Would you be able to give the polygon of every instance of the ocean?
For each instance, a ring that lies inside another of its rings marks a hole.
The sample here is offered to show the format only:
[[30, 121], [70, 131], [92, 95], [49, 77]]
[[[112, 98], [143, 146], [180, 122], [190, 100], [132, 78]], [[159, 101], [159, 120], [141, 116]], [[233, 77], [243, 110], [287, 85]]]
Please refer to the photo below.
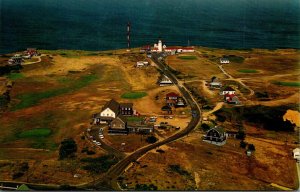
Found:
[[233, 49], [268, 48], [266, 49], [287, 48], [300, 48], [300, 0], [0, 0], [0, 54], [3, 54], [26, 49], [28, 47], [34, 47], [40, 49], [65, 49], [88, 50], [106, 50], [126, 48], [127, 44], [126, 29], [127, 22], [131, 21], [131, 46], [136, 47], [155, 43], [160, 37], [168, 47], [168, 45], [189, 45]]

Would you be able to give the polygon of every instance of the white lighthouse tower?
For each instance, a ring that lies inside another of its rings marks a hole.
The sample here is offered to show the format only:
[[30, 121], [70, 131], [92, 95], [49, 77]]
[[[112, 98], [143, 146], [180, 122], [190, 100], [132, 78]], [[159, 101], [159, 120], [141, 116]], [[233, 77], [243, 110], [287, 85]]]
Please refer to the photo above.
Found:
[[162, 40], [159, 40], [158, 43], [158, 52], [162, 52], [163, 50]]

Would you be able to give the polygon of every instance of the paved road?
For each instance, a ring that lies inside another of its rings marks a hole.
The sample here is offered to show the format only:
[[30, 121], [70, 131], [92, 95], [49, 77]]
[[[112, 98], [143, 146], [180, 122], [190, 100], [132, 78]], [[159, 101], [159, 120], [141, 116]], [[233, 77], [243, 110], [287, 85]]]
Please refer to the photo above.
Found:
[[99, 128], [101, 127], [95, 127], [94, 129], [93, 127], [89, 134], [94, 137], [94, 140], [99, 141], [101, 144], [101, 146], [97, 146], [97, 145], [93, 143], [95, 146], [103, 148], [104, 150], [111, 154], [112, 154], [120, 160], [126, 157], [125, 153], [122, 152], [105, 143], [102, 139], [99, 138]]
[[158, 58], [162, 55], [153, 54], [152, 59], [158, 66], [162, 70], [163, 70], [165, 75], [169, 77], [172, 81], [179, 89], [181, 93], [187, 102], [190, 106], [194, 114], [191, 121], [185, 129], [170, 137], [166, 139], [150, 145], [143, 147], [133, 153], [120, 161], [109, 170], [103, 180], [98, 180], [96, 185], [96, 189], [100, 189], [104, 186], [116, 190], [120, 190], [117, 180], [118, 176], [122, 174], [128, 165], [133, 162], [146, 153], [151, 150], [159, 147], [163, 145], [174, 141], [186, 135], [194, 129], [200, 123], [201, 119], [201, 113], [199, 105], [195, 101], [191, 95], [187, 90], [177, 79], [173, 73], [168, 70], [168, 68], [163, 61], [159, 61]]

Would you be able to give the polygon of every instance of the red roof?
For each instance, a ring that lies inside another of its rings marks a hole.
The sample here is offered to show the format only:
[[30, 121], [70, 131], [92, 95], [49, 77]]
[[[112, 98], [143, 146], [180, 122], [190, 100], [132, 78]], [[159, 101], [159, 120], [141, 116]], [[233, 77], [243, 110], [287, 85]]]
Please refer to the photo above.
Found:
[[179, 95], [173, 92], [169, 93], [165, 96], [168, 97], [179, 97]]

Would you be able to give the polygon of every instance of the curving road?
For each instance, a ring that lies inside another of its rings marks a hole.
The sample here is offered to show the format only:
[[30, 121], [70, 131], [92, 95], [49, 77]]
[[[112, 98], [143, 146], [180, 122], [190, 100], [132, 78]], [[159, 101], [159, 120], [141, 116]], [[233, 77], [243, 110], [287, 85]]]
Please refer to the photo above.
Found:
[[141, 148], [120, 161], [115, 165], [108, 171], [103, 179], [97, 181], [95, 187], [99, 190], [103, 189], [103, 187], [111, 188], [113, 190], [120, 190], [120, 186], [118, 184], [117, 179], [131, 163], [137, 160], [137, 159], [151, 150], [161, 146], [172, 142], [183, 137], [193, 130], [201, 121], [201, 111], [199, 106], [192, 96], [182, 84], [182, 83], [178, 81], [174, 74], [169, 70], [166, 64], [162, 61], [158, 59], [162, 55], [158, 54], [153, 54], [152, 59], [163, 72], [167, 76], [171, 79], [173, 83], [177, 86], [183, 96], [191, 108], [192, 112], [192, 119], [188, 125], [185, 129], [170, 137], [166, 139], [150, 145]]

